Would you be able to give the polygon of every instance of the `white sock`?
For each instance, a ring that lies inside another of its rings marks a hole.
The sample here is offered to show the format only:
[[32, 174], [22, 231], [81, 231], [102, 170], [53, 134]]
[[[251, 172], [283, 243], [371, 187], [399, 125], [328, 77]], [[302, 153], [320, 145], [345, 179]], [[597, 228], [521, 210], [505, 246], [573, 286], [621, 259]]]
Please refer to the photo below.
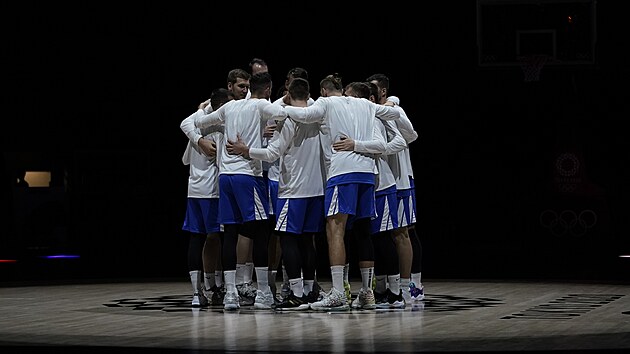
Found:
[[225, 282], [226, 292], [236, 293], [237, 292], [236, 287], [236, 275], [237, 271], [235, 270], [231, 270], [229, 271], [224, 271], [224, 278]]
[[394, 295], [398, 295], [400, 292], [400, 285], [401, 283], [400, 274], [395, 274], [397, 275], [388, 275], [387, 277], [389, 285], [390, 290]]
[[313, 290], [314, 286], [315, 280], [303, 280], [303, 290], [304, 294], [308, 294]]
[[332, 286], [334, 288], [343, 293], [345, 292], [344, 287], [343, 272], [344, 274], [344, 266], [331, 266]]
[[418, 288], [421, 288], [422, 286], [421, 276], [421, 272], [417, 273], [413, 273], [411, 274], [411, 278], [412, 282], [414, 282]]
[[350, 265], [351, 264], [347, 263], [344, 265], [343, 272], [343, 281], [349, 283], [349, 269]]
[[374, 273], [373, 267], [369, 267], [367, 268], [360, 268], [360, 270], [362, 281], [362, 288], [365, 290], [371, 289], [372, 285], [372, 280], [374, 275], [373, 271]]
[[409, 290], [409, 286], [410, 280], [409, 278], [400, 278], [400, 284], [403, 290]]
[[197, 293], [200, 292], [201, 288], [201, 275], [202, 271], [198, 270], [192, 270], [194, 271], [189, 271], [190, 279], [193, 291], [193, 293]]
[[238, 285], [243, 284], [244, 282], [244, 280], [245, 264], [236, 264], [236, 271], [235, 284]]
[[258, 290], [260, 290], [264, 292], [270, 292], [270, 289], [268, 279], [268, 268], [266, 267], [255, 267], [257, 282], [257, 286]]
[[294, 279], [290, 279], [289, 281], [291, 290], [292, 290], [294, 295], [297, 297], [302, 297], [304, 294], [304, 289], [303, 282], [301, 278], [298, 278]]
[[377, 275], [376, 278], [376, 285], [375, 292], [379, 293], [380, 294], [384, 294], [387, 288], [387, 276], [385, 275]]

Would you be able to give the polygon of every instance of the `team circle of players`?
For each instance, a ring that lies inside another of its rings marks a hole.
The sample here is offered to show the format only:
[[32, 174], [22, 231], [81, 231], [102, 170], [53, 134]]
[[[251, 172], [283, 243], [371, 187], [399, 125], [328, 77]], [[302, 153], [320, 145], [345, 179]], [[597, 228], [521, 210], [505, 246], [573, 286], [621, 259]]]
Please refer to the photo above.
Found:
[[[189, 168], [189, 176], [186, 213], [182, 229], [190, 235], [187, 258], [191, 284], [193, 289], [192, 306], [222, 305], [225, 310], [238, 310], [243, 306], [280, 311], [346, 311], [352, 309], [396, 309], [422, 302], [425, 294], [421, 279], [421, 243], [415, 231], [416, 215], [415, 189], [409, 145], [419, 137], [396, 96], [389, 96], [389, 78], [382, 74], [373, 74], [361, 82], [353, 82], [343, 86], [339, 74], [328, 75], [319, 81], [319, 97], [313, 100], [307, 70], [298, 66], [287, 72], [285, 84], [274, 95], [271, 75], [265, 60], [254, 58], [248, 70], [234, 69], [228, 73], [226, 87], [213, 89], [210, 99], [199, 104], [198, 110], [182, 120], [180, 127], [189, 140], [182, 160]], [[327, 291], [318, 284], [316, 271], [323, 251], [327, 252], [333, 286]], [[361, 287], [356, 295], [351, 292], [348, 276], [350, 266], [357, 266], [361, 275]], [[282, 274], [282, 288], [277, 290], [276, 281], [279, 270]], [[325, 237], [325, 243], [316, 242], [318, 237]]]

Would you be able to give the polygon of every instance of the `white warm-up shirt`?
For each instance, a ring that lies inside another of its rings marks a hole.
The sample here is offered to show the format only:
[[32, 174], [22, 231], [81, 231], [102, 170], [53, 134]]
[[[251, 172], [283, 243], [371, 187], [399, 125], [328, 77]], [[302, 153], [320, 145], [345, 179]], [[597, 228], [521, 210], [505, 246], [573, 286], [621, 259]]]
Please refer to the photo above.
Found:
[[190, 198], [219, 198], [218, 182], [219, 168], [216, 158], [206, 156], [197, 145], [199, 138], [203, 138], [215, 141], [218, 147], [222, 143], [223, 127], [219, 126], [212, 126], [204, 129], [194, 128], [194, 119], [199, 116], [203, 116], [206, 113], [200, 109], [186, 118], [181, 122], [180, 127], [185, 134], [190, 138], [186, 149], [182, 157], [182, 161], [185, 165], [189, 165], [189, 179], [187, 196]]
[[[280, 160], [270, 161], [263, 161], [263, 169], [268, 170], [268, 179], [274, 181], [278, 182], [280, 177], [280, 169], [278, 164]], [[270, 143], [278, 138], [279, 132], [275, 130], [273, 137], [267, 139], [266, 143], [263, 139], [263, 146], [266, 146]], [[284, 96], [277, 99], [272, 103], [274, 104], [283, 106], [287, 105], [283, 102]], [[306, 105], [311, 105], [315, 101], [309, 97]], [[279, 124], [272, 120], [268, 120], [267, 125]]]
[[344, 96], [333, 96], [329, 97], [319, 97], [310, 107], [298, 107], [286, 106], [285, 109], [288, 116], [299, 122], [306, 123], [322, 123], [322, 144], [326, 155], [330, 154], [330, 164], [327, 179], [340, 175], [350, 173], [379, 173], [376, 169], [375, 158], [372, 156], [351, 151], [333, 151], [332, 146], [333, 141], [337, 141], [343, 136], [349, 137], [355, 141], [355, 150], [362, 151], [372, 154], [380, 154], [385, 152], [386, 146], [385, 138], [381, 135], [381, 130], [377, 127], [376, 116], [386, 120], [394, 120], [400, 117], [399, 111], [394, 108], [376, 104], [366, 99]]
[[396, 180], [397, 189], [402, 190], [412, 188], [408, 177], [413, 177], [413, 172], [410, 155], [409, 144], [418, 138], [418, 134], [414, 129], [409, 119], [403, 109], [399, 106], [394, 106], [400, 113], [400, 119], [395, 121], [398, 128], [407, 143], [407, 147], [396, 154], [388, 156], [388, 161]]
[[407, 144], [396, 126], [396, 121], [385, 121], [378, 119], [377, 121], [377, 125], [387, 140], [385, 153], [377, 155], [376, 163], [378, 171], [377, 179], [378, 181], [376, 191], [380, 191], [396, 185], [396, 178], [391, 169], [388, 163], [388, 156], [399, 152], [407, 148]]
[[[247, 146], [257, 148], [262, 147], [263, 124], [270, 119], [276, 119], [281, 120], [285, 118], [286, 114], [279, 105], [274, 105], [266, 99], [254, 98], [233, 100], [226, 103], [215, 111], [209, 114], [195, 117], [194, 122], [196, 127], [203, 128], [213, 125], [224, 125], [224, 140], [236, 141], [238, 135]], [[242, 156], [229, 154], [225, 143], [217, 146], [220, 174], [243, 174], [262, 177], [262, 164], [260, 160], [247, 159]]]
[[[246, 99], [229, 101], [212, 113], [195, 117], [195, 126], [202, 129], [212, 125], [222, 125], [224, 129], [224, 140], [236, 141], [239, 136], [247, 146], [258, 148], [262, 146], [263, 125], [267, 119], [284, 119], [286, 115], [280, 106], [271, 104], [268, 100], [260, 98], [250, 98]], [[217, 155], [219, 159], [219, 174], [243, 174], [253, 176], [262, 177], [262, 164], [260, 160], [253, 160], [247, 159], [242, 156], [229, 154], [225, 143], [217, 147]]]
[[278, 160], [280, 168], [278, 198], [304, 198], [324, 195], [324, 188], [326, 180], [326, 173], [320, 143], [320, 123], [298, 123], [290, 119], [286, 119], [276, 139], [265, 148], [250, 148], [249, 155], [253, 158], [268, 161]]

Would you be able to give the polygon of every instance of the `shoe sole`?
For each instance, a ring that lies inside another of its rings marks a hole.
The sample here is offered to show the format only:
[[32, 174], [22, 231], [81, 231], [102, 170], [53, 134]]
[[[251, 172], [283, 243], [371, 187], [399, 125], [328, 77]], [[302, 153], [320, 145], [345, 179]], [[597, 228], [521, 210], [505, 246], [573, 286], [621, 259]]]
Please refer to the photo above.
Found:
[[329, 312], [346, 311], [350, 310], [350, 307], [347, 305], [342, 305], [344, 306], [331, 307], [313, 308], [311, 305], [311, 309], [315, 310], [316, 311], [325, 311]]
[[303, 304], [298, 307], [288, 308], [280, 308], [276, 307], [275, 310], [278, 311], [282, 312], [299, 311], [305, 311], [309, 309], [310, 307], [309, 305], [305, 304]]
[[272, 309], [271, 305], [267, 305], [258, 303], [255, 303], [254, 306], [255, 309], [267, 310]]

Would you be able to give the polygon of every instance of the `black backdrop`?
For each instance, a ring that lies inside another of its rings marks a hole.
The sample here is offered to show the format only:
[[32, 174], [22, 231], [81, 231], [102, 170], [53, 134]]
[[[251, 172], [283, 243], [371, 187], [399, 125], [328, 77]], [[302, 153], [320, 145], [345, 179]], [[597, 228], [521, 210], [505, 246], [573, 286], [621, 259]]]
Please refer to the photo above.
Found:
[[[0, 265], [3, 279], [66, 277], [179, 277], [186, 273], [186, 235], [180, 232], [185, 210], [187, 167], [180, 163], [186, 140], [178, 125], [214, 88], [225, 86], [226, 72], [235, 67], [245, 68], [253, 56], [266, 59], [277, 88], [290, 68], [300, 66], [309, 70], [314, 98], [318, 96], [317, 84], [323, 76], [338, 71], [346, 84], [380, 71], [391, 78], [391, 93], [398, 96], [421, 137], [411, 145], [418, 204], [418, 231], [424, 247], [424, 277], [534, 277], [625, 278], [629, 261], [617, 255], [630, 252], [628, 237], [628, 142], [624, 128], [628, 114], [628, 39], [616, 1], [597, 2], [597, 44], [595, 65], [543, 68], [540, 82], [525, 83], [519, 67], [492, 69], [477, 66], [475, 1], [366, 8], [362, 5], [330, 8], [320, 5], [271, 5], [265, 14], [248, 3], [219, 10], [208, 4], [196, 8], [170, 7], [148, 3], [126, 8], [108, 4], [68, 5], [24, 5], [2, 11], [5, 67], [5, 106], [2, 133], [5, 182], [0, 258], [20, 260], [16, 264]], [[30, 170], [51, 170], [53, 177], [51, 191], [31, 190], [28, 197], [16, 195], [11, 185], [11, 173], [18, 164]], [[38, 256], [56, 252], [81, 254], [80, 260], [43, 261]], [[578, 163], [580, 173], [566, 175]]]

